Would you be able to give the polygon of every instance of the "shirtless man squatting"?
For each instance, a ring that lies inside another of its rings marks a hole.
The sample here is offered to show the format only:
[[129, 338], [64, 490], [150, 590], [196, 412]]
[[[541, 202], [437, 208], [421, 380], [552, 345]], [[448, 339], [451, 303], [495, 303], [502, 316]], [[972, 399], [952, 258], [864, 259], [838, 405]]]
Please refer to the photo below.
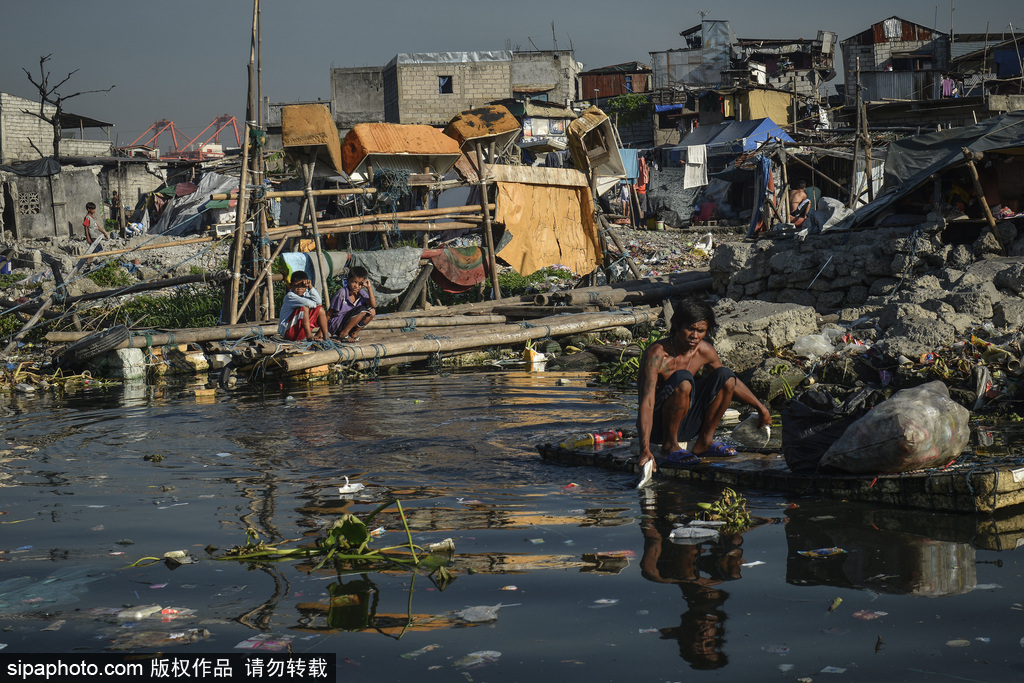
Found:
[[[668, 336], [652, 344], [642, 356], [638, 377], [638, 411], [637, 426], [640, 442], [639, 467], [651, 460], [655, 470], [657, 466], [651, 447], [652, 441], [660, 446], [660, 458], [675, 465], [692, 465], [700, 462], [700, 456], [721, 456], [734, 455], [736, 450], [712, 439], [727, 408], [734, 399], [751, 406], [759, 413], [761, 427], [771, 424], [771, 413], [730, 369], [725, 367], [711, 342], [717, 329], [714, 313], [710, 305], [703, 301], [689, 299], [676, 302]], [[701, 377], [694, 379], [705, 365], [708, 369]], [[689, 450], [683, 448], [680, 442], [690, 442]]]

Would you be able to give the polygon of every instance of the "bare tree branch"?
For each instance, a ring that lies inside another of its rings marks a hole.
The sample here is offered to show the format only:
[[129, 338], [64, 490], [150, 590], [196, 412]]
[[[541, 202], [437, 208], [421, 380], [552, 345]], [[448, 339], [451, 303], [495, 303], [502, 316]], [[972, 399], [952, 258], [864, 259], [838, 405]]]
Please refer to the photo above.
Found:
[[[112, 85], [108, 88], [75, 92], [69, 95], [62, 95], [56, 91], [68, 81], [79, 69], [73, 70], [54, 86], [50, 87], [49, 82], [50, 72], [46, 71], [45, 63], [51, 59], [53, 53], [39, 57], [40, 78], [37, 83], [29, 71], [23, 67], [26, 77], [38, 91], [40, 103], [40, 113], [25, 111], [51, 125], [53, 132], [53, 157], [58, 159], [59, 155], [61, 132], [61, 118], [63, 111], [63, 103], [67, 100], [85, 94], [108, 92], [116, 86]], [[49, 104], [55, 108], [54, 114], [48, 116], [45, 112], [45, 104]], [[33, 148], [42, 155], [41, 151], [30, 141]]]

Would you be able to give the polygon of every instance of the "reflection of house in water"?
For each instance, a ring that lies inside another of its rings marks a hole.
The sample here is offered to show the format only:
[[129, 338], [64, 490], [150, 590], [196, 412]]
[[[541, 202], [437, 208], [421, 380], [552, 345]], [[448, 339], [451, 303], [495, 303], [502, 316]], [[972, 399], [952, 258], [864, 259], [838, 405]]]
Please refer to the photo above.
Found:
[[[977, 584], [975, 564], [976, 554], [970, 539], [979, 531], [974, 525], [978, 522], [963, 515], [939, 517], [924, 512], [909, 510], [879, 510], [851, 503], [815, 505], [811, 503], [790, 511], [786, 534], [789, 550], [787, 562], [787, 583], [798, 585], [826, 585], [874, 590], [878, 592], [933, 597], [963, 594], [973, 590]], [[847, 552], [817, 559], [801, 556], [798, 552], [838, 546]]]

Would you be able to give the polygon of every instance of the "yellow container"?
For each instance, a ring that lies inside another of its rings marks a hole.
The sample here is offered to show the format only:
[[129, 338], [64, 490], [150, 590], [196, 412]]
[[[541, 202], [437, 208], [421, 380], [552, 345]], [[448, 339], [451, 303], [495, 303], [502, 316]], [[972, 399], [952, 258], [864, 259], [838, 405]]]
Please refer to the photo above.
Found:
[[593, 434], [580, 434], [572, 437], [560, 444], [561, 447], [570, 450], [594, 446], [595, 441]]

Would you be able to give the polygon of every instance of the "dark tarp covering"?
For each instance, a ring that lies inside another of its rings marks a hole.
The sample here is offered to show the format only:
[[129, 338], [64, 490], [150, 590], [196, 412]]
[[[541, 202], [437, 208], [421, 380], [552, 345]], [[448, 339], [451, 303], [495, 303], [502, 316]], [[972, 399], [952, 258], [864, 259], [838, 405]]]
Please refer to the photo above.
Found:
[[989, 151], [1024, 148], [1024, 112], [1010, 112], [976, 124], [919, 135], [890, 143], [885, 163], [883, 191], [875, 201], [860, 208], [853, 215], [850, 222], [842, 227], [855, 227], [865, 224], [888, 206], [925, 183], [934, 174], [964, 163], [962, 148], [966, 147], [975, 154]]
[[38, 160], [20, 163], [13, 165], [0, 165], [0, 171], [3, 171], [26, 177], [45, 177], [59, 174], [61, 171], [61, 164], [52, 157], [47, 157]]

